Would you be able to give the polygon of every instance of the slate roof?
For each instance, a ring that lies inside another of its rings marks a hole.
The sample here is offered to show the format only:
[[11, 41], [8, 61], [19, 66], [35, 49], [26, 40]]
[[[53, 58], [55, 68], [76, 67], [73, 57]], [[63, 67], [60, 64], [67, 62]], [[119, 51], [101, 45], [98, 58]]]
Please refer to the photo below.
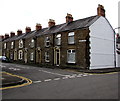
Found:
[[16, 39], [18, 36], [16, 34], [15, 36], [7, 38], [8, 39], [3, 40], [4, 42], [8, 42], [16, 40]]
[[67, 31], [71, 31], [75, 29], [85, 28], [88, 27], [96, 21], [99, 17], [100, 16], [95, 15], [97, 16], [93, 16], [82, 19], [76, 20], [69, 23], [65, 23], [63, 24], [57, 25], [49, 29], [50, 28], [46, 28], [44, 29], [38, 34], [35, 36], [39, 36], [45, 34], [49, 34], [62, 32]]
[[50, 28], [48, 27], [42, 29], [38, 31], [35, 30], [28, 33], [23, 33], [23, 34], [19, 36], [15, 36], [14, 38], [9, 38], [4, 41], [5, 42], [15, 40], [24, 39], [32, 37], [36, 37], [46, 34], [50, 34], [62, 32], [67, 31], [71, 31], [76, 29], [85, 28], [86, 28], [93, 24], [100, 16], [96, 16], [98, 15], [94, 16], [93, 16], [77, 20], [73, 21], [69, 23], [65, 23], [57, 25], [54, 26]]

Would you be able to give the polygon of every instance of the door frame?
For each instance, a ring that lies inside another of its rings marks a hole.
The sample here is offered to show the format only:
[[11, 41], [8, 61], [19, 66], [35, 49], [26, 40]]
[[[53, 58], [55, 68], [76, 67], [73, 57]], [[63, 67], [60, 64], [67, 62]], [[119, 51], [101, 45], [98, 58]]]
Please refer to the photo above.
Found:
[[[58, 48], [54, 48], [54, 65], [59, 66], [60, 64], [60, 48], [56, 47]], [[58, 61], [58, 57], [59, 59], [59, 64]], [[57, 54], [59, 54], [59, 58], [58, 55]]]

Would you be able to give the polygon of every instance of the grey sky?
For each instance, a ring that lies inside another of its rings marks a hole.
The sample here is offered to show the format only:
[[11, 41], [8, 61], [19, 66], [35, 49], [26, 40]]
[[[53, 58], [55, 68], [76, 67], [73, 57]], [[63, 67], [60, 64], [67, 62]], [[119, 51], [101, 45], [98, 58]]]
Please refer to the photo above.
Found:
[[60, 24], [65, 22], [65, 17], [67, 13], [71, 13], [73, 15], [74, 19], [74, 20], [81, 19], [86, 17], [93, 16], [97, 14], [97, 8], [98, 4], [102, 4], [105, 8], [106, 12], [106, 17], [114, 28], [118, 27], [118, 1], [120, 0], [1, 0], [0, 3], [0, 10], [1, 14], [0, 25], [0, 34], [4, 35], [5, 33], [9, 33], [12, 31], [14, 31], [16, 33], [18, 29], [24, 30], [22, 31], [25, 32], [25, 27], [27, 26], [31, 27], [32, 30], [36, 29], [35, 28], [36, 23], [38, 23], [42, 24], [43, 28], [48, 26], [48, 20], [50, 19], [54, 19], [56, 22], [56, 24]]

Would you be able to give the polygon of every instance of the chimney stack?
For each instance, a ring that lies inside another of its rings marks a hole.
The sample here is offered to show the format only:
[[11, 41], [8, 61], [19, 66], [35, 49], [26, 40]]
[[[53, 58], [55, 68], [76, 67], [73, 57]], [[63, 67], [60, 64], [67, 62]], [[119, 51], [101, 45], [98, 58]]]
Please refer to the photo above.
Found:
[[0, 35], [0, 39], [4, 39], [4, 36], [2, 35]]
[[120, 37], [119, 33], [117, 33], [116, 36], [116, 38]]
[[38, 24], [37, 22], [36, 27], [36, 31], [38, 31], [42, 29], [42, 28], [41, 24]]
[[105, 17], [105, 10], [103, 5], [98, 4], [97, 13], [98, 16], [102, 16]]
[[26, 27], [25, 32], [26, 30], [26, 34], [27, 33], [31, 32], [31, 28], [30, 27]]
[[10, 38], [11, 37], [15, 36], [15, 32], [11, 32], [10, 34]]
[[19, 29], [17, 32], [17, 34], [18, 36], [22, 34], [22, 30]]
[[51, 19], [49, 19], [48, 26], [51, 27], [55, 26], [55, 20]]
[[9, 38], [9, 34], [5, 34], [5, 39]]
[[67, 13], [66, 19], [66, 23], [72, 22], [73, 20], [73, 19], [72, 15]]

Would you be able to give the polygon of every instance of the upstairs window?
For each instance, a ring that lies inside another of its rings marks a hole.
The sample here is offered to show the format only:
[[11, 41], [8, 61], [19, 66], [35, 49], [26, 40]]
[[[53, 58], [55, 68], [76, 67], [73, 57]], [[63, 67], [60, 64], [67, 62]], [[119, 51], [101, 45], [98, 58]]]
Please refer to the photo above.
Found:
[[23, 48], [23, 40], [21, 38], [19, 41], [19, 48]]
[[58, 34], [56, 37], [56, 41], [55, 39], [56, 45], [61, 45], [61, 34]]
[[70, 32], [68, 35], [68, 44], [74, 44], [75, 43], [74, 36], [74, 32]]
[[4, 49], [8, 48], [7, 47], [7, 44], [5, 42], [4, 44]]
[[11, 42], [11, 49], [15, 48], [14, 47], [14, 42]]
[[76, 62], [75, 57], [75, 50], [73, 49], [71, 49], [67, 51], [67, 62], [70, 63], [75, 63]]
[[51, 38], [47, 37], [45, 39], [45, 46], [48, 47], [50, 46], [50, 39]]
[[49, 62], [49, 53], [47, 52], [45, 52], [45, 62]]
[[32, 51], [30, 55], [30, 60], [33, 61], [34, 59], [34, 53]]
[[31, 39], [31, 45], [30, 43], [31, 48], [33, 48], [35, 43], [35, 40], [33, 39]]
[[119, 45], [118, 43], [117, 48], [120, 49], [120, 44]]

